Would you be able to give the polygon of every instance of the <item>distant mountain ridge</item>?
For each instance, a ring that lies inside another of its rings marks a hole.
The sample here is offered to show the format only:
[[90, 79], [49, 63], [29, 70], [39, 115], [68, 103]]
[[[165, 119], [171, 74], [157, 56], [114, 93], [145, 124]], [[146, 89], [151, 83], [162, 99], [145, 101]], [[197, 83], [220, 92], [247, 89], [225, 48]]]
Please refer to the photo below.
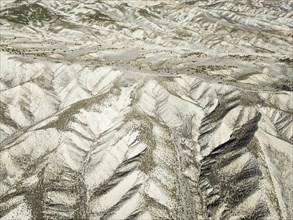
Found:
[[271, 219], [290, 220], [293, 215], [291, 208], [292, 202], [293, 103], [292, 46], [292, 4], [288, 1], [97, 1], [90, 0], [80, 1], [10, 1], [1, 1], [0, 20], [1, 25], [0, 82], [0, 219], [139, 219], [210, 220]]

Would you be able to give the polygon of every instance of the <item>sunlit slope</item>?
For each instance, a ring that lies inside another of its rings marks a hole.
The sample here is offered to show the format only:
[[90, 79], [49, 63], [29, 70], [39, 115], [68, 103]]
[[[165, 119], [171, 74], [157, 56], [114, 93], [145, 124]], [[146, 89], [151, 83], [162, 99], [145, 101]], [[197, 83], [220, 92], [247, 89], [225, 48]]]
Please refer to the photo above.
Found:
[[273, 219], [288, 220], [292, 219], [292, 157], [293, 153], [292, 114], [293, 105], [292, 96], [292, 3], [284, 1], [238, 1], [135, 1], [49, 1], [1, 1], [0, 21], [1, 25], [0, 122], [0, 219], [156, 219], [204, 220], [227, 219]]

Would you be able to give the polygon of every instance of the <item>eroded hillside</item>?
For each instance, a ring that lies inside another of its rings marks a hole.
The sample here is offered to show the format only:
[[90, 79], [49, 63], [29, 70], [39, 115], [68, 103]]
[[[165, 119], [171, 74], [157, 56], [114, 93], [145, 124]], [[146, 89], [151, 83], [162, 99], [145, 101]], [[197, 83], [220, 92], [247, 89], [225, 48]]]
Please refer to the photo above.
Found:
[[0, 3], [1, 42], [0, 115], [0, 219], [111, 219], [120, 220], [125, 219], [224, 220], [249, 219], [292, 220], [293, 156], [292, 45], [293, 1], [137, 1], [55, 0], [45, 1], [5, 0]]

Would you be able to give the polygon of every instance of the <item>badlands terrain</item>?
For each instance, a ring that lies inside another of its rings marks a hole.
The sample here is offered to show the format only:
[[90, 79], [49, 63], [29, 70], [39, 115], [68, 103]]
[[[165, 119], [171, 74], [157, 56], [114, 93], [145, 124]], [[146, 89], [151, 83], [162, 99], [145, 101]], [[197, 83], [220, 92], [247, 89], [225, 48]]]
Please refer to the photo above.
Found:
[[1, 59], [0, 74], [0, 220], [40, 220], [44, 219], [107, 220], [286, 220], [293, 220], [293, 131], [293, 73], [292, 69], [293, 39], [293, 0], [215, 0], [202, 1], [164, 0], [158, 1], [136, 0], [0, 0]]

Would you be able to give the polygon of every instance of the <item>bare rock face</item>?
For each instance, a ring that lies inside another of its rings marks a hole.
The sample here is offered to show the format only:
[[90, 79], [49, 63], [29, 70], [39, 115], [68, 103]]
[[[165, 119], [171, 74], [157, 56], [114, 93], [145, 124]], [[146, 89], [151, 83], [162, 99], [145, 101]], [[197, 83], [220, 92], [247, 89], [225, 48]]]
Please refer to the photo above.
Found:
[[1, 30], [0, 129], [0, 220], [49, 219], [69, 219], [118, 220], [127, 219], [156, 220], [163, 219], [186, 220], [289, 220], [293, 218], [292, 205], [293, 191], [293, 126], [292, 22], [292, 1], [213, 1], [163, 1], [49, 0], [2, 0], [0, 15]]

